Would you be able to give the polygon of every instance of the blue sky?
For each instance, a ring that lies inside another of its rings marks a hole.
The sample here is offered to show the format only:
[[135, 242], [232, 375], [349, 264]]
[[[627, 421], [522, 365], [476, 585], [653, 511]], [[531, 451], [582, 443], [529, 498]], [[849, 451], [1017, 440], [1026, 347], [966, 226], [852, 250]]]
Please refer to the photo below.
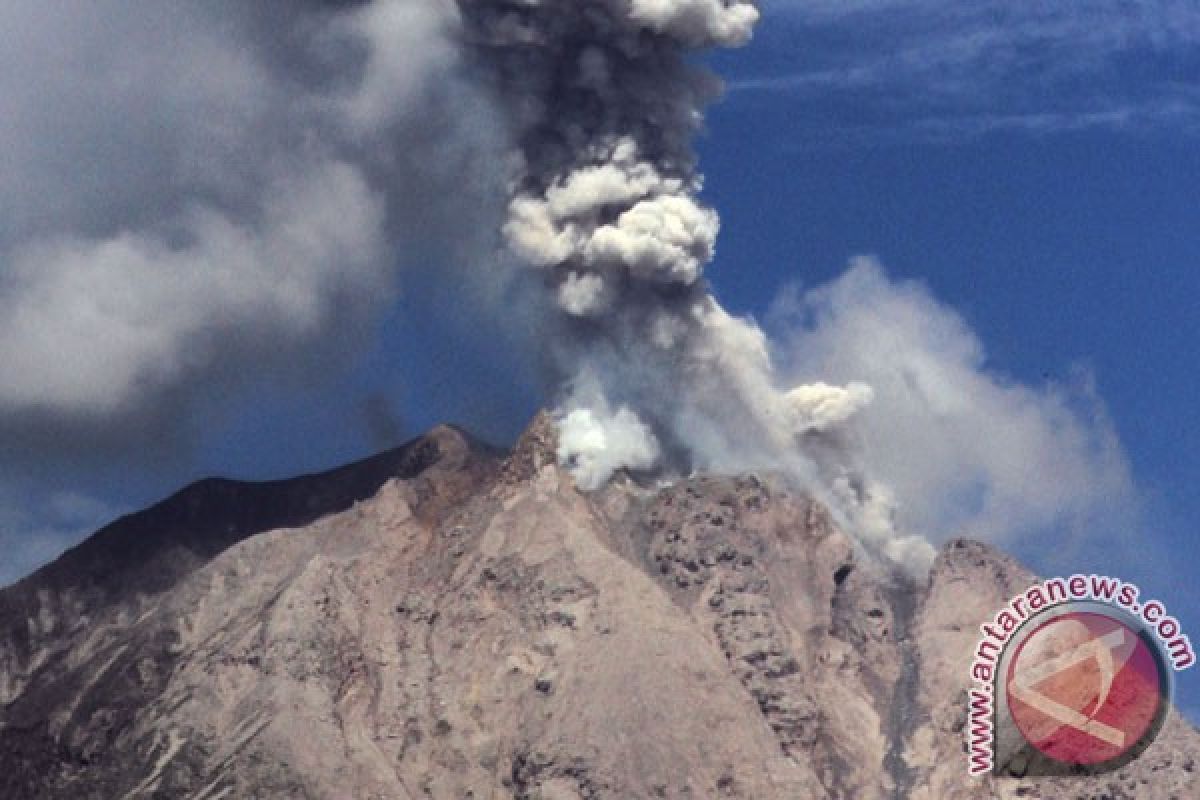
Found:
[[[1138, 581], [1148, 593], [1162, 596], [1190, 629], [1200, 629], [1200, 593], [1190, 569], [1198, 557], [1200, 435], [1196, 423], [1200, 327], [1200, 12], [1192, 2], [1096, 2], [1075, 4], [937, 3], [920, 0], [781, 0], [764, 6], [764, 20], [750, 46], [708, 59], [727, 81], [727, 96], [711, 110], [699, 145], [707, 200], [722, 213], [722, 233], [709, 278], [729, 310], [767, 320], [785, 286], [813, 288], [837, 279], [853, 256], [875, 255], [893, 281], [916, 280], [967, 322], [987, 352], [986, 368], [1004, 381], [1043, 387], [1089, 375], [1127, 454], [1139, 503], [1119, 548], [1047, 540], [1018, 543], [1018, 555], [1038, 571], [1095, 570]], [[132, 447], [65, 445], [71, 429], [8, 445], [0, 479], [0, 541], [13, 557], [0, 568], [0, 583], [17, 577], [107, 519], [153, 501], [193, 479], [212, 474], [261, 479], [314, 470], [363, 456], [450, 419], [497, 441], [511, 440], [540, 403], [532, 364], [486, 333], [440, 282], [417, 270], [405, 279], [398, 301], [365, 324], [369, 335], [298, 355], [290, 368], [239, 360], [237, 370], [256, 376], [211, 387], [172, 423], [170, 441], [139, 441]], [[1187, 675], [1181, 702], [1200, 708], [1200, 681]]]

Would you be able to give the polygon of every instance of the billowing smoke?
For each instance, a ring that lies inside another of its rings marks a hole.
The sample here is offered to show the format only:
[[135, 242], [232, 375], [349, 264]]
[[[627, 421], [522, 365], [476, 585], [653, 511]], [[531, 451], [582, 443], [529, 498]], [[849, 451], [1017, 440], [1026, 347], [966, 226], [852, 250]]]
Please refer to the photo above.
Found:
[[[822, 498], [868, 548], [914, 567], [933, 552], [920, 533], [937, 538], [973, 525], [985, 534], [1054, 524], [1062, 507], [1076, 519], [1128, 485], [1120, 452], [1102, 419], [1080, 410], [1066, 393], [1015, 388], [988, 376], [979, 345], [958, 319], [921, 294], [891, 285], [876, 267], [859, 266], [837, 285], [798, 298], [786, 329], [770, 340], [754, 321], [728, 313], [713, 296], [704, 273], [716, 250], [719, 216], [699, 199], [702, 182], [691, 143], [720, 82], [696, 60], [707, 49], [745, 44], [760, 14], [747, 0], [378, 0], [367, 2], [163, 2], [133, 6], [109, 0], [59, 5], [17, 0], [7, 6], [0, 60], [0, 172], [0, 433], [172, 417], [176, 402], [216, 377], [289, 360], [388, 305], [406, 269], [432, 262], [455, 299], [482, 302], [494, 318], [509, 320], [546, 379], [560, 426], [560, 457], [584, 490], [599, 487], [620, 469], [669, 477], [690, 470], [778, 470]], [[1065, 477], [1054, 492], [1030, 482], [1038, 471]]]
[[460, 1], [466, 46], [510, 123], [517, 151], [504, 234], [509, 250], [537, 274], [537, 297], [529, 302], [545, 312], [538, 344], [559, 389], [560, 456], [584, 489], [598, 488], [616, 471], [779, 470], [821, 497], [868, 548], [915, 569], [928, 562], [933, 551], [928, 541], [966, 532], [996, 538], [1067, 527], [1078, 531], [1129, 502], [1131, 482], [1116, 436], [1086, 386], [1030, 389], [988, 374], [981, 345], [964, 323], [917, 287], [892, 285], [877, 265], [860, 261], [836, 284], [804, 294], [790, 316], [778, 308], [773, 315], [779, 330], [772, 343], [754, 321], [728, 314], [713, 296], [703, 274], [716, 248], [719, 216], [697, 199], [702, 183], [691, 144], [705, 107], [720, 87], [695, 60], [697, 50], [744, 44], [759, 16], [754, 5], [738, 0], [617, 0], [583, 3]]
[[450, 35], [456, 23], [451, 5], [417, 0], [383, 0], [367, 4], [304, 2], [127, 3], [103, 0], [49, 4], [15, 0], [3, 9], [4, 46], [0, 48], [0, 175], [0, 429], [66, 422], [106, 423], [152, 412], [184, 386], [194, 386], [232, 368], [249, 371], [329, 338], [338, 327], [363, 318], [394, 295], [397, 267], [436, 255], [444, 260], [471, 246], [471, 231], [494, 225], [487, 200], [503, 188], [487, 184], [501, 140], [490, 128], [480, 95], [456, 74], [460, 57]]
[[606, 0], [590, 3], [540, 2], [519, 3], [460, 0], [466, 42], [511, 121], [519, 153], [504, 234], [513, 253], [536, 270], [553, 309], [544, 328], [543, 346], [560, 385], [561, 458], [585, 490], [602, 485], [618, 468], [779, 469], [820, 492], [846, 524], [874, 548], [905, 562], [923, 562], [931, 552], [923, 540], [898, 534], [891, 493], [859, 469], [843, 429], [872, 399], [867, 384], [779, 386], [766, 339], [755, 323], [728, 314], [710, 293], [703, 271], [713, 257], [720, 220], [697, 199], [702, 185], [691, 144], [706, 104], [715, 97], [720, 84], [693, 60], [697, 49], [745, 44], [759, 15], [753, 4], [739, 0]]
[[[8, 1], [0, 5], [0, 540], [9, 556], [0, 560], [0, 584], [17, 577], [110, 517], [194, 476], [193, 447], [213, 442], [225, 416], [240, 414], [267, 384], [317, 389], [347, 374], [344, 365], [370, 346], [372, 327], [418, 270], [424, 283], [491, 250], [504, 212], [503, 154], [510, 148], [477, 84], [463, 78], [454, 4], [427, 0], [378, 0], [368, 3], [309, 0]], [[66, 515], [55, 510], [63, 493], [103, 496], [106, 515]], [[351, 398], [344, 412], [374, 429]]]
[[873, 388], [873, 398], [851, 422], [859, 460], [901, 500], [904, 526], [938, 538], [965, 532], [994, 541], [1009, 540], [1053, 529], [1058, 542], [1102, 532], [1129, 531], [1132, 483], [1126, 458], [1085, 369], [1077, 367], [1065, 379], [1034, 389], [989, 372], [983, 345], [959, 314], [937, 302], [921, 284], [892, 282], [874, 259], [858, 258], [835, 282], [806, 292], [782, 292], [770, 316], [784, 373], [798, 377], [819, 376], [832, 380], [866, 380]]

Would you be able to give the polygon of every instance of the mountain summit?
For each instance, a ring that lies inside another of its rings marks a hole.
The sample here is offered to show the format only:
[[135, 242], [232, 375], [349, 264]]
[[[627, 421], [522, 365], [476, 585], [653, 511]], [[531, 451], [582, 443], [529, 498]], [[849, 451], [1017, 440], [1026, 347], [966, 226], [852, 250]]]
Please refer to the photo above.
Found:
[[966, 679], [980, 624], [1034, 578], [1012, 559], [982, 544], [960, 539], [944, 547], [927, 579], [917, 582], [862, 555], [819, 503], [767, 475], [701, 475], [653, 489], [620, 476], [600, 491], [581, 493], [557, 463], [554, 421], [541, 414], [507, 455], [445, 425], [394, 451], [323, 474], [259, 485], [214, 479], [194, 484], [156, 506], [117, 521], [36, 574], [0, 592], [0, 798], [397, 798], [560, 800], [746, 798], [1183, 798], [1200, 796], [1200, 735], [1172, 712], [1162, 735], [1141, 758], [1117, 773], [1086, 779], [974, 780], [965, 775]]

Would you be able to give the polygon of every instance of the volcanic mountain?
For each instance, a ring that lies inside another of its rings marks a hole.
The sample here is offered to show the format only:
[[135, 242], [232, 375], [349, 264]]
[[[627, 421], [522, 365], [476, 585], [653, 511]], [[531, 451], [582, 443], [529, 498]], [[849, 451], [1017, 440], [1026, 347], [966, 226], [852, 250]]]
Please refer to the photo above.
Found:
[[208, 479], [112, 524], [27, 579], [0, 591], [0, 798], [37, 798], [386, 798], [594, 800], [605, 798], [923, 798], [1192, 798], [1200, 796], [1200, 734], [1172, 712], [1160, 737], [1142, 757], [1116, 773], [1083, 779], [971, 779], [966, 774], [966, 682], [980, 624], [1034, 577], [1012, 559], [980, 543], [957, 539], [943, 549], [927, 578], [916, 581], [863, 555], [819, 503], [770, 475], [698, 475], [652, 488], [621, 475], [599, 491], [581, 493], [557, 463], [554, 421], [540, 414], [510, 452], [500, 452], [444, 425], [399, 449], [320, 475], [260, 484]]

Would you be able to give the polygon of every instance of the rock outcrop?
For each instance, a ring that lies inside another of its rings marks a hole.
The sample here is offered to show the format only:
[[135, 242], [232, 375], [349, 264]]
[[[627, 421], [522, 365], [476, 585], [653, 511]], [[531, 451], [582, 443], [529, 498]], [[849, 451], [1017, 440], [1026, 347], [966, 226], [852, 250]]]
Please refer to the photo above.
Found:
[[862, 556], [819, 504], [765, 475], [699, 476], [657, 489], [620, 477], [602, 491], [581, 494], [555, 462], [552, 421], [541, 416], [507, 457], [446, 426], [392, 453], [322, 475], [270, 484], [205, 481], [142, 513], [120, 520], [45, 569], [0, 593], [0, 798], [493, 798], [558, 800], [660, 798], [1179, 798], [1200, 796], [1195, 764], [1200, 735], [1174, 715], [1151, 750], [1117, 774], [1075, 781], [968, 779], [965, 770], [965, 683], [979, 624], [1033, 577], [1012, 560], [980, 543], [953, 541], [919, 584]]

